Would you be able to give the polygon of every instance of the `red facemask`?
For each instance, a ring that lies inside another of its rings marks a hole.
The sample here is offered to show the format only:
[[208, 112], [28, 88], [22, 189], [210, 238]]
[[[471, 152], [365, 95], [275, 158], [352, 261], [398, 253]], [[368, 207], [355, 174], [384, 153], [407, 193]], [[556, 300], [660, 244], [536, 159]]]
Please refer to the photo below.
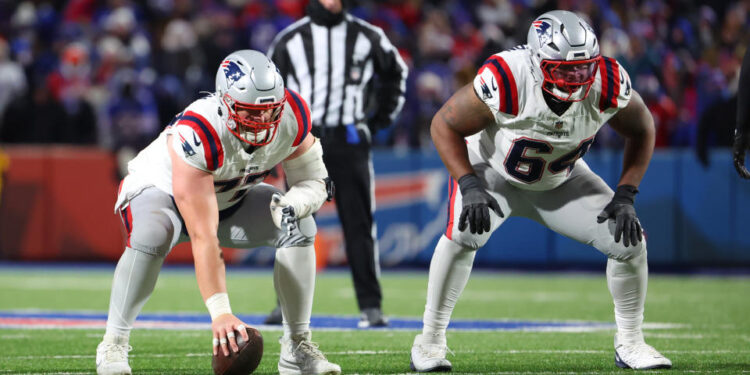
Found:
[[[584, 100], [588, 95], [590, 89], [595, 79], [596, 74], [601, 56], [590, 59], [571, 61], [547, 60], [542, 60], [541, 67], [544, 77], [543, 90], [562, 101], [575, 102]], [[577, 98], [571, 98], [581, 89], [585, 90], [583, 94]], [[555, 92], [556, 87], [559, 91]]]
[[253, 146], [263, 146], [269, 144], [274, 138], [280, 122], [286, 98], [284, 97], [281, 101], [261, 104], [254, 104], [238, 102], [234, 101], [230, 96], [225, 94], [223, 101], [229, 111], [229, 120], [235, 124], [234, 128], [231, 127], [228, 120], [227, 125], [230, 131], [241, 140]]

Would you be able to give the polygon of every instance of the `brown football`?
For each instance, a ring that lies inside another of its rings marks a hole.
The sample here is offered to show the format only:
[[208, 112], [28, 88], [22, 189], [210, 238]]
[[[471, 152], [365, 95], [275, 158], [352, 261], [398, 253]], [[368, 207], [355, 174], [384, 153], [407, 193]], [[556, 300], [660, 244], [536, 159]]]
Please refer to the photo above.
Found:
[[249, 338], [248, 342], [244, 342], [239, 332], [236, 337], [239, 349], [237, 353], [232, 352], [231, 347], [229, 356], [225, 356], [219, 347], [217, 356], [212, 356], [212, 366], [213, 370], [216, 375], [247, 375], [252, 373], [258, 366], [261, 360], [263, 352], [263, 339], [261, 334], [257, 329], [250, 327], [245, 327]]

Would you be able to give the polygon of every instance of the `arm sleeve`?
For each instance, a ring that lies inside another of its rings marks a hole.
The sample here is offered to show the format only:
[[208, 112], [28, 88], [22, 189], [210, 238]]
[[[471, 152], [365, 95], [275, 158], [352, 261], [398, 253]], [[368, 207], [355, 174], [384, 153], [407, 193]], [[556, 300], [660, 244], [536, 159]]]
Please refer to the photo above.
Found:
[[746, 134], [750, 133], [750, 53], [750, 45], [748, 47], [744, 57], [741, 68], [737, 98], [737, 105], [738, 109], [737, 114], [737, 120], [736, 129], [737, 133], [741, 133]]
[[400, 54], [380, 28], [376, 28], [377, 32], [377, 39], [374, 44], [373, 53], [374, 66], [379, 79], [377, 87], [378, 92], [376, 97], [380, 100], [379, 105], [372, 120], [375, 124], [387, 126], [391, 124], [400, 112], [404, 104], [408, 69]]

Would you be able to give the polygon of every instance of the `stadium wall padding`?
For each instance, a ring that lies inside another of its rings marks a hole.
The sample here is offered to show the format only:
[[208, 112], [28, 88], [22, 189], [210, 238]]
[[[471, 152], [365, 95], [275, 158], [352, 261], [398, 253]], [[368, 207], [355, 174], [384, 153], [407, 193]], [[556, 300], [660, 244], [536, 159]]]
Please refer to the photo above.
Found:
[[[124, 232], [113, 209], [118, 183], [114, 156], [105, 151], [93, 148], [13, 146], [4, 149], [10, 160], [9, 168], [4, 172], [0, 204], [0, 260], [57, 261], [117, 261], [122, 250]], [[704, 169], [691, 150], [657, 150], [637, 195], [636, 210], [647, 232], [649, 259], [652, 266], [679, 269], [709, 267], [749, 267], [750, 261], [750, 181], [740, 179], [734, 171], [729, 149], [715, 149], [710, 153], [711, 166]], [[397, 152], [381, 150], [374, 153], [373, 163], [376, 174], [376, 217], [381, 263], [383, 268], [403, 266], [427, 267], [435, 245], [447, 222], [448, 175], [435, 152]], [[606, 258], [594, 249], [561, 236], [530, 220], [515, 217], [505, 223], [478, 253], [476, 259], [477, 266], [549, 269], [605, 265]], [[319, 264], [337, 265], [346, 263], [341, 232], [334, 204], [326, 203], [318, 214], [319, 235], [316, 241]], [[622, 156], [620, 151], [591, 150], [584, 159], [611, 187], [616, 184], [620, 172]], [[228, 262], [265, 265], [273, 261], [273, 249], [228, 250]], [[189, 263], [191, 258], [189, 246], [181, 245], [167, 257], [171, 263]]]

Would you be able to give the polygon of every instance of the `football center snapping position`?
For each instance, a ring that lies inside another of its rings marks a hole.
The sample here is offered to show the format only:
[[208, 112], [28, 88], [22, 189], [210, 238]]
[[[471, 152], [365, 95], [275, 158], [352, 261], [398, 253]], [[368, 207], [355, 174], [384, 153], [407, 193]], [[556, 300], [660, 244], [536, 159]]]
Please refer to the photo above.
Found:
[[[638, 186], [648, 166], [654, 147], [654, 121], [639, 95], [632, 89], [628, 75], [616, 60], [600, 55], [598, 42], [592, 28], [580, 17], [568, 11], [552, 11], [538, 17], [529, 28], [527, 44], [492, 55], [480, 69], [472, 84], [462, 88], [449, 99], [432, 120], [431, 131], [433, 141], [450, 174], [449, 223], [435, 250], [431, 262], [422, 333], [416, 336], [411, 352], [411, 368], [419, 372], [452, 370], [452, 364], [446, 359], [447, 343], [445, 334], [452, 311], [469, 278], [476, 250], [483, 246], [495, 230], [511, 216], [523, 216], [536, 221], [565, 236], [590, 245], [607, 255], [607, 283], [614, 301], [617, 330], [614, 340], [616, 366], [637, 369], [670, 368], [671, 362], [643, 340], [642, 324], [647, 282], [646, 244], [633, 205]], [[588, 150], [601, 126], [607, 121], [626, 140], [622, 175], [615, 193], [593, 172], [581, 158]]]
[[[276, 66], [263, 53], [243, 49], [227, 56], [220, 65], [216, 77], [216, 92], [194, 102], [174, 118], [167, 128], [128, 164], [129, 173], [121, 184], [114, 211], [121, 215], [128, 234], [126, 248], [115, 269], [105, 336], [96, 351], [97, 374], [131, 374], [128, 358], [129, 335], [136, 317], [152, 292], [165, 257], [176, 244], [189, 240], [192, 246], [197, 283], [212, 319], [213, 353], [238, 351], [236, 331], [247, 341], [246, 325], [232, 314], [226, 287], [225, 269], [220, 246], [239, 248], [270, 246], [277, 248], [274, 270], [274, 285], [282, 307], [284, 325], [278, 369], [281, 374], [340, 374], [341, 368], [329, 362], [311, 340], [310, 323], [315, 277], [315, 255], [313, 245], [317, 227], [312, 216], [328, 197], [328, 175], [322, 160], [322, 150], [316, 138], [310, 134], [310, 112], [306, 103], [297, 93], [286, 89]], [[262, 181], [279, 162], [285, 170], [289, 191], [285, 194]]]

